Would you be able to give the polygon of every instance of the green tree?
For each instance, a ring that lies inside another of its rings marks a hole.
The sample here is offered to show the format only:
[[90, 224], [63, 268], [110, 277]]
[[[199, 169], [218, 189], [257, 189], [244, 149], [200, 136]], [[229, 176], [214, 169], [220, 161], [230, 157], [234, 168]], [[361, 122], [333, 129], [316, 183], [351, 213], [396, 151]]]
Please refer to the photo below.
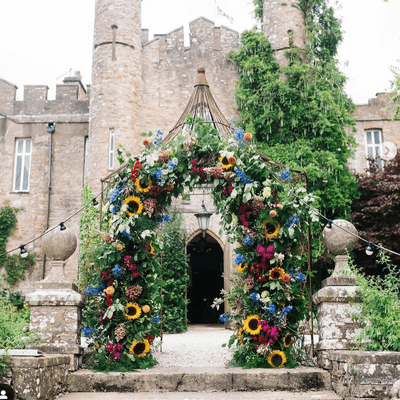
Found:
[[[256, 30], [246, 31], [241, 35], [241, 45], [238, 51], [229, 53], [231, 58], [236, 64], [239, 72], [239, 80], [236, 92], [237, 105], [240, 111], [240, 124], [255, 134], [260, 150], [273, 160], [307, 173], [309, 181], [309, 189], [321, 198], [321, 212], [329, 218], [348, 217], [352, 201], [357, 192], [355, 180], [346, 165], [347, 160], [353, 153], [354, 139], [349, 132], [354, 124], [351, 115], [355, 107], [344, 91], [345, 77], [341, 74], [336, 65], [337, 47], [342, 38], [339, 21], [325, 0], [302, 0], [299, 5], [305, 15], [307, 38], [304, 49], [292, 48], [287, 51], [288, 65], [280, 67], [276, 61], [268, 40], [262, 32]], [[255, 0], [256, 15], [262, 15], [262, 6], [261, 1]]]

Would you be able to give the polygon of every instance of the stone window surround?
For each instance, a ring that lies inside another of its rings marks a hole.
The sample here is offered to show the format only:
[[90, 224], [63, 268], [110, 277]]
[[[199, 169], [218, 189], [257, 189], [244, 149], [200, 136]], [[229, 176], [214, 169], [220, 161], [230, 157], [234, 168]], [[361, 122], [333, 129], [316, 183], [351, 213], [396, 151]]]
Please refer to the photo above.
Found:
[[108, 169], [110, 170], [114, 170], [114, 166], [115, 162], [114, 163], [115, 147], [115, 132], [114, 128], [110, 128], [109, 131], [109, 152]]
[[[12, 191], [18, 193], [25, 193], [29, 192], [30, 186], [30, 173], [32, 158], [32, 152], [33, 142], [32, 138], [28, 137], [22, 138], [16, 138], [15, 141], [14, 164], [13, 183], [13, 187]], [[20, 171], [20, 183], [17, 189], [17, 178], [18, 158], [21, 158]], [[24, 177], [25, 163], [28, 162], [27, 176]], [[18, 146], [21, 141], [23, 143], [21, 152], [18, 151]], [[26, 146], [29, 141], [29, 151], [26, 151]], [[24, 190], [24, 183], [26, 183], [26, 187]]]
[[[382, 154], [382, 148], [383, 138], [382, 129], [380, 128], [370, 128], [365, 130], [365, 153], [366, 157], [370, 155], [375, 157], [377, 154], [380, 155]], [[383, 162], [384, 161], [379, 158], [377, 158], [377, 163], [379, 168], [383, 168], [384, 164]], [[370, 142], [369, 144], [367, 139], [369, 132], [371, 136], [371, 144]], [[375, 141], [376, 138], [375, 133], [378, 132], [378, 142]], [[378, 152], [376, 152], [376, 147], [378, 147]], [[367, 164], [369, 165], [369, 163], [367, 160]], [[370, 153], [369, 151], [370, 148]]]

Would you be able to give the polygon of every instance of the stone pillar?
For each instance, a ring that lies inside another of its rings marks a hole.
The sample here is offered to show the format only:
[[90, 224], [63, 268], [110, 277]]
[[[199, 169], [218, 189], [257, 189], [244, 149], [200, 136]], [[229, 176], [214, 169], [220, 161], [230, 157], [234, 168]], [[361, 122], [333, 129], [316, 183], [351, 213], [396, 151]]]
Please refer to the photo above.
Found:
[[348, 266], [346, 253], [354, 248], [357, 242], [357, 238], [346, 232], [347, 231], [357, 234], [357, 230], [350, 222], [343, 220], [334, 220], [331, 230], [326, 227], [323, 232], [324, 241], [325, 245], [331, 253], [336, 255], [335, 260], [335, 268], [333, 274], [322, 282], [322, 289], [315, 294], [313, 299], [318, 308], [318, 326], [319, 341], [316, 347], [317, 351], [317, 361], [319, 366], [326, 369], [330, 369], [330, 362], [328, 356], [329, 351], [336, 350], [349, 350], [356, 344], [352, 337], [360, 332], [360, 327], [351, 317], [352, 312], [356, 311], [356, 303], [360, 300], [356, 295], [357, 286], [355, 277]]
[[[88, 178], [95, 194], [100, 190], [100, 180], [119, 167], [117, 156], [116, 145], [121, 144], [129, 153], [136, 154], [143, 148], [140, 135], [143, 125], [141, 118], [143, 87], [142, 69], [141, 16], [141, 0], [96, 0], [95, 7], [94, 42], [92, 65], [92, 82], [90, 93], [89, 137], [88, 146]], [[114, 136], [113, 143], [110, 143], [110, 130]], [[113, 160], [115, 166], [110, 166], [110, 156]], [[113, 145], [113, 151], [109, 150]]]
[[70, 370], [77, 370], [81, 364], [83, 349], [80, 344], [81, 332], [81, 310], [84, 304], [81, 296], [77, 291], [76, 285], [66, 279], [64, 272], [65, 260], [73, 254], [77, 246], [77, 240], [74, 234], [67, 229], [63, 230], [57, 228], [42, 237], [42, 248], [47, 257], [52, 260], [50, 264], [50, 272], [46, 279], [36, 282], [34, 291], [25, 297], [31, 309], [30, 324], [30, 331], [37, 331], [44, 342], [31, 346], [46, 353], [57, 354], [66, 354], [70, 356]]
[[299, 6], [299, 0], [263, 0], [263, 31], [271, 44], [272, 48], [275, 52], [276, 61], [281, 65], [287, 65], [287, 60], [284, 54], [286, 50], [293, 46], [303, 48], [306, 36], [305, 30], [304, 15]]

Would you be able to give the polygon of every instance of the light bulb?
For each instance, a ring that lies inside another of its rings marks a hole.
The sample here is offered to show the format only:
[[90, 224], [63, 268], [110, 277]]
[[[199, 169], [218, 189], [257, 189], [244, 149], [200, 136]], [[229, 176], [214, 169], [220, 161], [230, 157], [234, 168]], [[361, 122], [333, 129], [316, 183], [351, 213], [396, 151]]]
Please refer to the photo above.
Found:
[[67, 229], [64, 224], [64, 222], [62, 222], [58, 225], [60, 226], [60, 230], [63, 231]]
[[369, 256], [373, 254], [373, 248], [372, 250], [373, 243], [370, 242], [368, 245], [368, 247], [366, 249], [366, 254]]
[[20, 248], [20, 255], [22, 258], [26, 258], [27, 257], [29, 253], [28, 252], [25, 248], [24, 245], [21, 245]]
[[330, 230], [332, 229], [332, 220], [328, 220], [328, 222], [326, 226], [325, 225], [325, 229]]
[[98, 200], [97, 202], [96, 198], [93, 198], [92, 201], [94, 207], [98, 207], [99, 205]]
[[300, 203], [298, 197], [295, 197], [293, 204], [293, 206], [297, 208], [298, 206], [299, 208]]

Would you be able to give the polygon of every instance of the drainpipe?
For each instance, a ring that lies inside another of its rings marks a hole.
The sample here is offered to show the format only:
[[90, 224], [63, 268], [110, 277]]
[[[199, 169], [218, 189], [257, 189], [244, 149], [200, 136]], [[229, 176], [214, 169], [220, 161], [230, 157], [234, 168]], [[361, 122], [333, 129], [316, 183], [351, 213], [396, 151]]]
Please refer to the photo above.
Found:
[[[51, 187], [52, 175], [52, 163], [53, 141], [53, 134], [55, 131], [55, 122], [51, 123], [47, 123], [46, 128], [47, 126], [47, 132], [50, 134], [49, 139], [49, 154], [48, 158], [49, 172], [48, 176], [47, 199], [46, 220], [45, 223], [45, 231], [47, 231], [49, 227], [50, 202]], [[43, 254], [42, 275], [42, 280], [45, 279], [46, 265], [46, 254]]]

